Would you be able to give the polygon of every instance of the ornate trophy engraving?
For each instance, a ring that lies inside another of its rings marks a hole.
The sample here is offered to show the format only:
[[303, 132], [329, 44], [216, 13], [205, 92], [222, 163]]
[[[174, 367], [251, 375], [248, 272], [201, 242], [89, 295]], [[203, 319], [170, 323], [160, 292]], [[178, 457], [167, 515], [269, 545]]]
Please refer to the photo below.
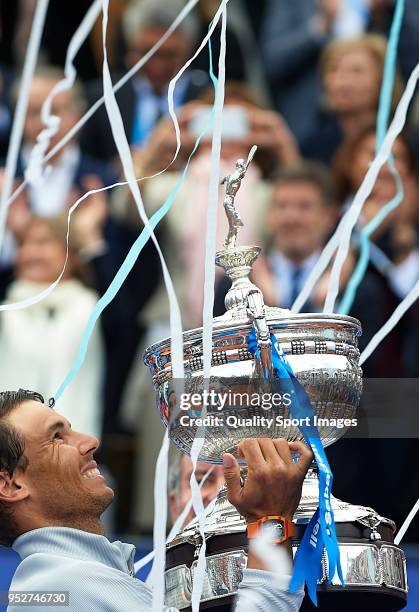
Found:
[[[266, 307], [260, 290], [249, 279], [253, 264], [262, 249], [256, 246], [236, 246], [237, 234], [243, 223], [235, 207], [234, 199], [257, 147], [253, 147], [246, 162], [239, 159], [232, 174], [222, 180], [226, 185], [225, 209], [229, 222], [229, 232], [223, 249], [216, 254], [216, 264], [223, 268], [233, 283], [225, 299], [226, 313], [214, 319], [211, 377], [218, 380], [230, 391], [258, 392], [260, 379], [272, 377], [272, 349], [270, 334], [274, 335], [299, 381], [303, 385], [318, 418], [352, 418], [356, 413], [362, 390], [362, 372], [358, 364], [357, 338], [361, 333], [360, 322], [349, 316], [319, 313], [295, 314], [286, 309]], [[332, 597], [338, 610], [343, 596], [372, 596], [375, 609], [398, 609], [405, 605], [407, 589], [406, 563], [403, 551], [393, 544], [394, 523], [368, 508], [343, 502], [331, 496], [345, 586], [333, 580], [329, 585], [327, 559], [323, 558], [323, 576], [318, 585], [318, 597]], [[233, 602], [247, 559], [246, 522], [226, 498], [226, 490], [222, 487], [205, 527], [206, 538], [207, 574], [201, 600], [203, 608], [221, 606]], [[222, 452], [236, 453], [240, 440], [251, 437], [284, 437], [289, 440], [304, 439], [298, 427], [280, 427], [266, 429], [262, 417], [266, 414], [260, 405], [240, 405], [231, 400], [222, 406], [211, 404], [207, 407], [206, 416], [213, 419], [207, 427], [199, 459], [214, 463], [222, 463]], [[190, 452], [198, 427], [192, 424], [188, 428], [181, 424], [180, 412], [173, 409], [172, 395], [176, 390], [176, 381], [172, 379], [170, 337], [146, 349], [144, 359], [151, 372], [161, 418], [173, 442], [184, 452]], [[184, 609], [190, 609], [193, 576], [201, 541], [197, 520], [193, 519], [167, 547], [166, 582], [166, 605]], [[203, 388], [203, 363], [202, 328], [184, 332], [184, 354], [185, 376], [182, 389], [190, 393]], [[294, 554], [318, 503], [318, 477], [314, 466], [307, 475], [300, 504], [294, 518], [298, 533], [293, 542]], [[330, 445], [344, 435], [346, 428], [318, 426], [324, 447]], [[233, 428], [217, 425], [216, 416], [241, 418], [252, 417], [251, 425]], [[251, 328], [255, 333], [260, 358], [257, 362], [249, 349], [247, 339]], [[276, 409], [276, 416], [289, 416], [288, 409], [282, 405]]]

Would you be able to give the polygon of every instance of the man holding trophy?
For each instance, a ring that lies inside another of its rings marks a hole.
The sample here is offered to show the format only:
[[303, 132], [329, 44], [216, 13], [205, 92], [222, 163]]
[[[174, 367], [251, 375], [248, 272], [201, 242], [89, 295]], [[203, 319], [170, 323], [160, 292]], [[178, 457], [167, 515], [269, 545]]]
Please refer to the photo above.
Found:
[[[226, 313], [213, 321], [210, 380], [203, 378], [203, 328], [183, 332], [184, 379], [173, 379], [170, 337], [146, 349], [144, 359], [151, 372], [161, 418], [173, 442], [188, 455], [197, 436], [201, 442], [198, 460], [223, 465], [225, 482], [203, 525], [195, 518], [166, 546], [165, 610], [191, 610], [194, 576], [205, 550], [205, 570], [200, 609], [277, 612], [296, 612], [302, 603], [305, 583], [311, 601], [331, 610], [399, 610], [406, 604], [407, 582], [404, 552], [394, 544], [395, 523], [369, 508], [337, 500], [331, 493], [333, 476], [323, 448], [341, 437], [353, 423], [363, 386], [356, 338], [361, 334], [360, 322], [349, 316], [319, 313], [295, 314], [286, 309], [265, 307], [261, 291], [248, 279], [260, 247], [235, 245], [242, 222], [233, 202], [256, 148], [252, 148], [247, 161], [238, 160], [232, 174], [226, 178], [225, 210], [229, 221], [229, 232], [223, 250], [216, 254], [216, 263], [224, 268], [233, 283], [225, 299]], [[100, 518], [113, 497], [93, 458], [99, 444], [96, 438], [73, 431], [69, 423], [44, 403], [40, 394], [22, 391], [0, 393], [0, 544], [12, 546], [24, 558], [14, 577], [10, 591], [60, 591], [69, 594], [69, 609], [75, 612], [149, 611], [153, 605], [151, 591], [134, 576], [134, 546], [106, 540]], [[303, 610], [312, 609], [312, 603], [305, 597]], [[9, 610], [17, 610], [11, 600]]]
[[[100, 473], [93, 456], [100, 443], [92, 436], [73, 431], [67, 420], [45, 404], [42, 396], [32, 391], [0, 392], [0, 545], [13, 546], [22, 559], [11, 584], [8, 602], [10, 612], [20, 609], [22, 593], [40, 592], [65, 598], [66, 608], [72, 612], [107, 612], [147, 611], [151, 609], [152, 596], [149, 588], [134, 577], [134, 546], [107, 540], [99, 517], [112, 501], [113, 493]], [[239, 452], [250, 468], [245, 485], [241, 487], [239, 466], [233, 455], [224, 455], [224, 471], [229, 497], [256, 532], [262, 528], [266, 520], [284, 527], [284, 534], [278, 538], [278, 546], [284, 550], [284, 566], [274, 574], [265, 570], [263, 560], [250, 554], [235, 610], [248, 612], [248, 597], [258, 597], [257, 609], [266, 612], [295, 612], [299, 609], [303, 595], [302, 589], [292, 594], [287, 591], [292, 570], [291, 543], [285, 532], [300, 500], [302, 483], [313, 456], [302, 442], [289, 444], [284, 440], [251, 439], [239, 444]], [[34, 598], [30, 610], [42, 610], [46, 605], [38, 607]], [[292, 460], [291, 451], [300, 455], [297, 464]]]

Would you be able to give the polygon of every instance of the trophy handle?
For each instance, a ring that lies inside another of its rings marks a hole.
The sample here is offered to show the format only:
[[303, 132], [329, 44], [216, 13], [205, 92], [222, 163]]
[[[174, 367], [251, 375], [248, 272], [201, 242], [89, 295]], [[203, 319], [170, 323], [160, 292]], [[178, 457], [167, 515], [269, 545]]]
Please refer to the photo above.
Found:
[[265, 315], [265, 307], [262, 292], [257, 288], [250, 290], [247, 296], [247, 309], [249, 314], [252, 319], [256, 334], [257, 342], [260, 354], [260, 364], [258, 361], [259, 370], [258, 374], [263, 378], [268, 379], [273, 378], [272, 351], [269, 329]]

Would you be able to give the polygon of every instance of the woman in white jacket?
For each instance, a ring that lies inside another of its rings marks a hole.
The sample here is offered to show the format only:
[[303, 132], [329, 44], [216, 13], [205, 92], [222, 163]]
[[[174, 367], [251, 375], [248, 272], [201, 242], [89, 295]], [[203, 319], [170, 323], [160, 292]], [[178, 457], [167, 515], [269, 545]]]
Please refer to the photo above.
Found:
[[[21, 387], [38, 390], [46, 397], [53, 396], [71, 368], [77, 353], [84, 328], [97, 300], [97, 295], [76, 278], [79, 268], [76, 252], [72, 250], [61, 282], [46, 299], [28, 308], [0, 313], [0, 389]], [[26, 299], [40, 292], [58, 277], [65, 261], [65, 245], [66, 221], [60, 218], [34, 218], [29, 221], [22, 233], [15, 264], [15, 281], [9, 286], [6, 301], [12, 303]], [[100, 329], [97, 325], [92, 336], [84, 365], [57, 403], [57, 410], [71, 422], [73, 428], [99, 437], [101, 433], [102, 415], [103, 351]]]

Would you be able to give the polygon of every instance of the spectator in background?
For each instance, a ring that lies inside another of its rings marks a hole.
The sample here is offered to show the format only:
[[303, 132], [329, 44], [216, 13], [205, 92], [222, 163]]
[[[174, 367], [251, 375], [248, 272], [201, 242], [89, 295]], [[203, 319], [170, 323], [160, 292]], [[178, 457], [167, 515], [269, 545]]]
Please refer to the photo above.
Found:
[[[264, 9], [264, 0], [260, 0], [256, 3], [250, 0], [236, 0], [228, 5], [228, 18], [226, 26], [226, 60], [225, 71], [227, 80], [246, 81], [255, 89], [266, 107], [272, 107], [272, 97], [270, 93], [259, 43], [260, 22]], [[218, 9], [220, 4], [218, 0], [201, 0], [195, 10], [200, 18], [201, 26], [199, 37], [199, 41], [203, 40], [208, 31], [209, 25]], [[220, 37], [221, 23], [219, 22], [211, 38], [211, 48], [214, 72], [218, 77], [218, 60], [220, 49]], [[208, 73], [209, 61], [209, 48], [207, 44], [194, 61], [193, 66]]]
[[[47, 397], [53, 396], [73, 365], [85, 326], [97, 299], [95, 292], [87, 288], [78, 277], [84, 270], [77, 253], [77, 241], [71, 241], [69, 259], [61, 282], [44, 300], [25, 309], [0, 313], [0, 383], [3, 389], [8, 386], [16, 388], [20, 386], [41, 388]], [[66, 255], [65, 238], [67, 227], [66, 218], [47, 219], [33, 216], [22, 229], [16, 257], [15, 272], [16, 280], [10, 285], [6, 297], [7, 303], [25, 300], [39, 293], [57, 278], [63, 267]], [[93, 333], [84, 366], [58, 402], [60, 410], [70, 421], [76, 429], [84, 430], [93, 435], [98, 435], [102, 432], [103, 402], [102, 394], [104, 353], [100, 330], [97, 326]]]
[[[371, 237], [369, 263], [364, 277], [358, 288], [349, 314], [361, 320], [363, 332], [358, 342], [362, 351], [373, 336], [389, 318], [401, 300], [413, 286], [419, 275], [417, 240], [417, 188], [414, 159], [407, 141], [401, 136], [396, 140], [393, 150], [395, 164], [403, 184], [404, 196], [402, 204], [392, 212]], [[419, 331], [414, 307], [403, 318], [363, 366], [364, 375], [372, 377], [392, 377], [412, 375], [417, 369], [416, 356], [418, 351]], [[343, 146], [336, 157], [335, 178], [339, 193], [348, 207], [361, 183], [375, 154], [375, 127], [370, 125], [361, 132], [357, 138]], [[371, 193], [364, 205], [357, 227], [353, 235], [352, 248], [342, 269], [339, 298], [343, 296], [348, 281], [358, 260], [359, 231], [396, 194], [396, 182], [388, 167], [384, 166], [381, 170]], [[322, 307], [326, 296], [329, 282], [329, 270], [319, 282], [313, 296], [318, 308]], [[339, 299], [335, 307], [339, 312]]]
[[[134, 77], [115, 94], [122, 116], [127, 137], [131, 145], [138, 146], [146, 142], [155, 125], [168, 111], [167, 96], [169, 83], [192, 54], [196, 41], [199, 25], [194, 15], [188, 15], [167, 40]], [[145, 0], [139, 5], [133, 4], [132, 9], [126, 12], [124, 21], [127, 52], [126, 57], [126, 67], [130, 68], [156, 44], [175, 19], [183, 7], [183, 3], [177, 0], [165, 1]], [[83, 142], [86, 151], [95, 156], [107, 160], [112, 160], [117, 153], [105, 110], [103, 106], [92, 118], [86, 126]], [[190, 70], [185, 71], [176, 86], [174, 93], [174, 104], [176, 108], [195, 98], [210, 81], [206, 72]], [[93, 103], [102, 94], [102, 86], [92, 84], [90, 94]]]
[[[325, 49], [321, 57], [319, 69], [325, 96], [325, 105], [328, 112], [317, 125], [310, 138], [305, 141], [304, 154], [329, 163], [342, 141], [356, 137], [357, 131], [374, 121], [377, 113], [383, 71], [387, 46], [386, 40], [378, 35], [366, 35], [358, 38], [332, 42]], [[394, 110], [401, 94], [402, 88], [400, 76], [396, 73], [392, 104]]]
[[[86, 177], [94, 176], [104, 185], [109, 185], [117, 180], [110, 166], [89, 156], [81, 151], [75, 135], [48, 163], [49, 167], [45, 180], [41, 186], [29, 186], [27, 190], [30, 207], [34, 214], [42, 216], [53, 216], [61, 212], [74, 202], [74, 191], [84, 193]], [[24, 128], [22, 148], [18, 165], [17, 176], [23, 176], [38, 136], [45, 127], [41, 119], [42, 105], [53, 88], [63, 77], [62, 71], [52, 67], [45, 67], [38, 70], [33, 78], [29, 94], [28, 106]], [[80, 84], [76, 83], [71, 90], [59, 93], [54, 97], [52, 105], [52, 114], [59, 117], [60, 121], [58, 132], [51, 138], [49, 149], [50, 151], [78, 121], [86, 108], [86, 102]], [[20, 86], [15, 83], [14, 89], [16, 101]]]
[[[373, 234], [372, 239], [374, 243], [371, 253], [371, 260], [388, 278], [390, 285], [400, 299], [404, 299], [419, 277], [418, 223], [419, 217], [419, 208], [417, 202], [418, 188], [416, 174], [416, 163], [413, 152], [406, 138], [401, 134], [395, 141], [392, 150], [395, 166], [402, 182], [404, 195], [403, 201], [394, 211], [390, 213]], [[349, 206], [360, 186], [375, 155], [376, 145], [375, 125], [370, 125], [360, 132], [356, 138], [343, 145], [335, 157], [334, 174], [339, 200]], [[397, 191], [396, 179], [386, 163], [380, 171], [370, 196], [364, 206], [358, 224], [358, 231], [376, 215], [382, 207], [393, 199]]]
[[[264, 220], [269, 232], [266, 255], [261, 255], [254, 263], [252, 280], [262, 290], [266, 305], [290, 308], [300, 292], [309, 274], [316, 263], [327, 238], [334, 226], [337, 214], [331, 182], [327, 171], [319, 164], [312, 162], [302, 162], [294, 167], [280, 171], [273, 179], [273, 187], [270, 201]], [[224, 297], [231, 283], [226, 276], [218, 288], [215, 303], [215, 310], [218, 315], [224, 312]], [[316, 309], [312, 303], [307, 303], [302, 310], [309, 311]]]
[[[189, 455], [182, 453], [176, 449], [174, 456], [169, 468], [169, 504], [172, 523], [176, 521], [190, 500], [192, 495], [190, 481], [193, 466], [192, 461]], [[205, 479], [200, 489], [205, 508], [214, 499], [225, 482], [224, 477], [223, 469], [221, 465], [212, 465], [199, 460], [196, 465], [195, 476], [199, 485]], [[184, 525], [188, 524], [195, 516], [193, 506], [184, 521]]]
[[[394, 13], [395, 0], [362, 0], [355, 2], [347, 0], [298, 0], [291, 2], [284, 0], [267, 0], [260, 39], [268, 77], [270, 81], [277, 108], [282, 114], [296, 136], [304, 155], [312, 158], [316, 140], [312, 137], [316, 130], [317, 124], [322, 123], [324, 111], [318, 69], [318, 64], [322, 51], [330, 41], [358, 37], [365, 33], [374, 33], [388, 36]], [[398, 52], [398, 60], [404, 81], [408, 78], [419, 57], [419, 6], [416, 0], [406, 0]], [[320, 159], [328, 161], [323, 154]]]
[[313, 127], [317, 123], [321, 97], [317, 71], [318, 62], [323, 49], [332, 39], [359, 35], [364, 29], [365, 16], [357, 12], [354, 8], [339, 0], [298, 0], [291, 2], [284, 0], [267, 0], [261, 33], [261, 45], [267, 73], [276, 102], [276, 107], [284, 117], [303, 149], [307, 138], [311, 135]]
[[[112, 433], [121, 431], [118, 412], [120, 400], [133, 359], [138, 357], [137, 350], [138, 344], [144, 332], [138, 316], [153, 293], [158, 281], [157, 271], [159, 266], [158, 257], [151, 239], [144, 247], [137, 263], [113, 299], [101, 315], [101, 322], [104, 334], [107, 359], [105, 385], [105, 433]], [[94, 287], [101, 296], [106, 292], [123, 262], [129, 247], [136, 239], [141, 228], [130, 229], [109, 215], [107, 198], [105, 192], [98, 192], [89, 196], [75, 212], [72, 217], [72, 231], [76, 232], [81, 257], [89, 266]], [[137, 213], [134, 203], [133, 207]]]
[[[68, 207], [93, 184], [96, 188], [116, 182], [116, 177], [110, 166], [81, 152], [76, 136], [49, 160], [44, 179], [37, 185], [29, 185], [25, 191], [25, 197], [19, 199], [15, 206], [23, 220], [27, 218], [27, 212], [44, 217], [57, 216]], [[44, 67], [37, 70], [31, 84], [23, 133], [22, 146], [17, 163], [15, 188], [23, 178], [38, 136], [45, 127], [41, 119], [42, 105], [53, 88], [63, 77], [62, 71], [53, 67]], [[52, 114], [60, 119], [58, 132], [50, 139], [50, 151], [76, 123], [85, 109], [85, 101], [81, 87], [77, 82], [70, 91], [61, 92], [55, 96], [52, 105]], [[13, 235], [9, 233], [5, 236], [5, 240], [0, 257], [0, 291], [4, 290], [4, 286], [8, 280], [13, 263], [15, 247]], [[19, 91], [19, 81], [12, 86], [12, 95], [16, 103]], [[16, 210], [14, 217], [18, 222], [18, 214]]]

